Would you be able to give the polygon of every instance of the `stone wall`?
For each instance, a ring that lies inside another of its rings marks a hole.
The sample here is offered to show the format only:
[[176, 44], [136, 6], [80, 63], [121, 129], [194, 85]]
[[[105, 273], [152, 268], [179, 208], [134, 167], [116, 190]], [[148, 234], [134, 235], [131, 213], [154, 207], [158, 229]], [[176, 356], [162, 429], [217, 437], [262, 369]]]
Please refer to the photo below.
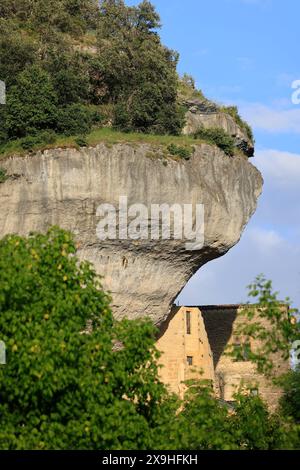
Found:
[[[195, 378], [200, 378], [214, 381], [214, 373], [212, 355], [205, 329], [202, 316], [197, 308], [173, 308], [172, 318], [165, 327], [157, 343], [157, 347], [162, 353], [160, 360], [160, 376], [162, 381], [169, 386], [170, 391], [179, 394], [182, 398], [185, 388], [183, 382]], [[187, 315], [190, 315], [190, 334], [187, 328]], [[192, 357], [192, 364], [187, 361]]]
[[[244, 340], [235, 336], [234, 332], [237, 325], [245, 320], [239, 313], [250, 306], [226, 305], [228, 306], [184, 307], [173, 308], [172, 318], [163, 328], [157, 344], [158, 349], [162, 352], [160, 376], [163, 382], [168, 385], [171, 391], [182, 396], [185, 389], [183, 382], [192, 378], [207, 379], [213, 381], [216, 395], [219, 398], [228, 402], [234, 401], [234, 394], [242, 383], [255, 393], [259, 392], [271, 410], [275, 409], [282, 392], [272, 381], [257, 373], [256, 366], [246, 359], [238, 362], [225, 354], [227, 346], [236, 342], [240, 342]], [[290, 369], [289, 361], [284, 361], [279, 354], [274, 354], [273, 358], [276, 365], [275, 375], [280, 375]], [[190, 311], [190, 334], [188, 330], [187, 315]], [[260, 345], [253, 342], [250, 346], [254, 349]], [[283, 308], [288, 315], [287, 307]], [[193, 363], [189, 366], [190, 357]], [[256, 308], [254, 305], [249, 308]]]

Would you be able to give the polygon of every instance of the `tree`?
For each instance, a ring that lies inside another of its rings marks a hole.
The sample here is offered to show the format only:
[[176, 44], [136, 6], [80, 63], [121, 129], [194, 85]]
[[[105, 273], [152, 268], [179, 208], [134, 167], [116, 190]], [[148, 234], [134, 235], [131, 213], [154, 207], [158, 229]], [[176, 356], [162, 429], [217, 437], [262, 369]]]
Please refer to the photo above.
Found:
[[[244, 344], [253, 341], [260, 346], [249, 352], [249, 360], [256, 364], [258, 372], [268, 375], [272, 375], [275, 366], [274, 361], [274, 353], [279, 353], [284, 360], [289, 360], [293, 343], [300, 340], [300, 324], [297, 320], [298, 312], [296, 309], [289, 308], [290, 303], [290, 299], [286, 299], [284, 304], [278, 300], [278, 292], [273, 292], [272, 282], [265, 279], [264, 275], [259, 275], [249, 287], [249, 296], [257, 305], [257, 309], [250, 308], [242, 310], [241, 315], [248, 320], [238, 325], [234, 334], [244, 338]], [[228, 354], [238, 359], [240, 358], [241, 350], [243, 346], [228, 350]]]
[[230, 418], [231, 430], [232, 434], [235, 438], [235, 442], [238, 449], [247, 450], [262, 450], [291, 449], [297, 447], [298, 443], [297, 431], [284, 417], [277, 414], [271, 414], [268, 410], [266, 405], [259, 396], [254, 396], [239, 392], [236, 396], [235, 410]]
[[73, 135], [88, 134], [91, 130], [92, 125], [93, 121], [93, 116], [91, 111], [86, 107], [80, 104], [71, 104], [71, 105], [64, 107], [58, 109], [57, 116], [57, 128], [59, 132], [68, 136]]
[[298, 424], [300, 424], [300, 366], [298, 365], [296, 369], [290, 372], [285, 376], [281, 380], [281, 384], [283, 388], [283, 395], [280, 401], [280, 405], [282, 414], [290, 417]]
[[151, 3], [151, 2], [147, 0], [143, 0], [138, 6], [136, 12], [136, 24], [138, 29], [144, 32], [148, 32], [148, 33], [161, 27], [160, 18], [159, 14], [156, 12], [155, 8]]
[[235, 398], [235, 404], [230, 406], [215, 398], [211, 385], [202, 381], [191, 381], [187, 383], [188, 389], [179, 414], [171, 415], [170, 428], [167, 433], [169, 437], [164, 439], [160, 449], [191, 450], [259, 450], [291, 449], [299, 447], [299, 440], [297, 428], [282, 416], [275, 414], [271, 414], [259, 396], [251, 396], [246, 390], [238, 392]]
[[[177, 105], [177, 94], [178, 78], [176, 70], [179, 55], [163, 45], [158, 34], [160, 19], [153, 5], [145, 0], [135, 7], [127, 6], [123, 0], [50, 0], [46, 3], [41, 0], [15, 0], [1, 4], [2, 18], [0, 22], [0, 78], [6, 81], [8, 97], [6, 117], [8, 127], [1, 131], [0, 142], [29, 135], [46, 128], [57, 130], [54, 110], [58, 104], [62, 108], [75, 104], [109, 105], [112, 109], [112, 117], [115, 127], [124, 130], [161, 134], [179, 134], [184, 124], [183, 110]], [[30, 91], [41, 81], [41, 89], [37, 91], [37, 101]], [[28, 82], [24, 91], [24, 78]]]
[[195, 382], [187, 382], [188, 390], [184, 400], [181, 413], [176, 418], [172, 426], [170, 441], [170, 445], [172, 449], [193, 450], [233, 450], [237, 448], [235, 437], [231, 431], [230, 417], [227, 408], [214, 397], [211, 385], [203, 381]]
[[101, 16], [98, 33], [98, 67], [101, 71], [100, 79], [97, 83], [97, 87], [107, 90], [107, 100], [116, 103], [114, 125], [122, 130], [134, 130], [142, 132], [178, 134], [182, 129], [184, 120], [181, 112], [177, 105], [177, 88], [178, 80], [176, 69], [179, 54], [162, 46], [160, 39], [155, 30], [160, 26], [159, 16], [150, 2], [145, 1], [136, 7], [126, 7], [123, 1], [113, 1], [103, 0], [100, 5]]
[[7, 348], [7, 364], [0, 367], [0, 448], [8, 449], [150, 449], [155, 431], [155, 422], [161, 420], [160, 407], [165, 408], [166, 395], [164, 387], [157, 379], [156, 352], [154, 345], [154, 328], [149, 322], [128, 322], [114, 323], [109, 305], [109, 298], [102, 290], [99, 280], [89, 263], [80, 263], [75, 255], [76, 247], [70, 234], [54, 227], [45, 235], [32, 235], [28, 238], [9, 236], [0, 241], [0, 331]]
[[54, 128], [57, 114], [57, 103], [58, 99], [49, 74], [36, 65], [33, 65], [25, 69], [18, 77], [15, 85], [9, 91], [7, 98], [7, 105], [5, 126], [10, 137], [22, 137], [40, 130]]
[[14, 235], [5, 237], [0, 243], [0, 340], [6, 342], [7, 364], [0, 366], [0, 449], [68, 449], [101, 450], [164, 449], [187, 450], [222, 449], [277, 449], [297, 447], [297, 428], [279, 416], [271, 415], [259, 397], [239, 395], [233, 411], [214, 397], [211, 384], [202, 382], [187, 382], [188, 390], [183, 402], [168, 393], [158, 377], [157, 359], [159, 355], [155, 347], [155, 329], [149, 321], [114, 321], [110, 307], [110, 299], [103, 290], [99, 278], [89, 263], [79, 261], [76, 255], [76, 246], [70, 233], [54, 227], [45, 234], [33, 234], [26, 238]]
[[0, 74], [1, 80], [5, 81], [8, 88], [11, 84], [15, 84], [18, 74], [24, 70], [27, 66], [31, 65], [35, 62], [37, 54], [37, 45], [28, 35], [20, 33], [17, 27], [12, 23], [0, 21]]

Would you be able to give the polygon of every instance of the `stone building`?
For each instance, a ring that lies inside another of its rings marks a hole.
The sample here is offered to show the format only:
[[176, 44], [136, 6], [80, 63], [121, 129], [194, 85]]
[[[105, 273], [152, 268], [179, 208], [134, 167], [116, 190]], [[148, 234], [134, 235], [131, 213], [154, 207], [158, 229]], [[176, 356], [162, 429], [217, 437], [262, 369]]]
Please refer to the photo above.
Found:
[[[162, 381], [168, 385], [171, 391], [183, 396], [185, 388], [184, 382], [193, 378], [207, 379], [213, 383], [215, 392], [217, 397], [227, 402], [232, 402], [236, 391], [243, 382], [254, 394], [259, 393], [272, 410], [276, 408], [281, 392], [272, 382], [258, 373], [254, 364], [247, 359], [247, 348], [256, 348], [257, 344], [245, 344], [245, 351], [243, 360], [237, 361], [225, 354], [226, 347], [230, 345], [243, 345], [245, 341], [234, 334], [238, 323], [244, 321], [242, 313], [244, 309], [249, 307], [240, 305], [224, 305], [222, 306], [185, 307], [174, 307], [170, 321], [164, 325], [157, 343], [158, 349], [163, 353], [160, 359], [160, 374]], [[287, 371], [290, 367], [289, 361], [285, 361], [276, 353], [273, 358], [276, 365], [275, 375], [279, 375]], [[288, 314], [287, 306], [282, 307]], [[256, 309], [257, 305], [250, 307]]]

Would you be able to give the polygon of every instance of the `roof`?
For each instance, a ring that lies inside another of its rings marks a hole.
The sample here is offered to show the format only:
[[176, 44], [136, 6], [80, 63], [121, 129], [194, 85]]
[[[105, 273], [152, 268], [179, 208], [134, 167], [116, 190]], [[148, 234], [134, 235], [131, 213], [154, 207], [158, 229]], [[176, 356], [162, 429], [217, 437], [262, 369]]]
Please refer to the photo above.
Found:
[[[258, 304], [225, 304], [223, 305], [206, 305], [202, 306], [196, 305], [183, 305], [177, 306], [179, 305], [174, 305], [174, 307], [181, 308], [197, 308], [201, 310], [224, 310], [228, 309], [228, 310], [232, 309], [247, 308], [252, 308], [261, 306]], [[281, 301], [279, 302], [280, 306], [284, 307], [288, 306], [288, 304], [284, 302]]]

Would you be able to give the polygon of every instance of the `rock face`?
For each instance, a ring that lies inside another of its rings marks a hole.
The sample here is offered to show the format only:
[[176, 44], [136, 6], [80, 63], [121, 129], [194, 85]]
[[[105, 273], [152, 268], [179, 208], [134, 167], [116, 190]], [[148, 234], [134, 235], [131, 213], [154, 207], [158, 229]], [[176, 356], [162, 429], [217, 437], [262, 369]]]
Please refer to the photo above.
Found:
[[[1, 163], [11, 177], [0, 185], [0, 237], [10, 233], [27, 234], [31, 231], [45, 231], [50, 225], [58, 225], [73, 232], [77, 238], [79, 256], [92, 262], [98, 273], [103, 276], [103, 286], [111, 292], [113, 300], [113, 310], [116, 317], [134, 318], [148, 316], [159, 326], [168, 318], [172, 303], [194, 273], [207, 262], [223, 255], [238, 242], [245, 226], [256, 209], [257, 200], [262, 190], [262, 178], [258, 170], [243, 157], [229, 157], [215, 147], [204, 144], [196, 147], [192, 158], [188, 161], [178, 161], [164, 157], [160, 152], [147, 144], [118, 144], [108, 147], [103, 143], [94, 148], [46, 150], [27, 157], [11, 157]], [[204, 246], [194, 251], [186, 251], [185, 240], [121, 240], [117, 239], [102, 241], [97, 237], [96, 230], [99, 219], [97, 209], [100, 204], [109, 203], [118, 208], [120, 196], [128, 196], [128, 204], [144, 203], [149, 209], [151, 204], [205, 204], [205, 231]]]
[[195, 99], [186, 101], [183, 103], [187, 108], [188, 110], [186, 114], [186, 125], [182, 132], [186, 135], [190, 135], [196, 133], [201, 127], [208, 128], [220, 128], [233, 137], [235, 141], [236, 146], [245, 153], [248, 157], [252, 157], [254, 154], [254, 146], [252, 141], [247, 134], [246, 131], [239, 126], [231, 115], [221, 111], [216, 104], [207, 100], [199, 100]]

